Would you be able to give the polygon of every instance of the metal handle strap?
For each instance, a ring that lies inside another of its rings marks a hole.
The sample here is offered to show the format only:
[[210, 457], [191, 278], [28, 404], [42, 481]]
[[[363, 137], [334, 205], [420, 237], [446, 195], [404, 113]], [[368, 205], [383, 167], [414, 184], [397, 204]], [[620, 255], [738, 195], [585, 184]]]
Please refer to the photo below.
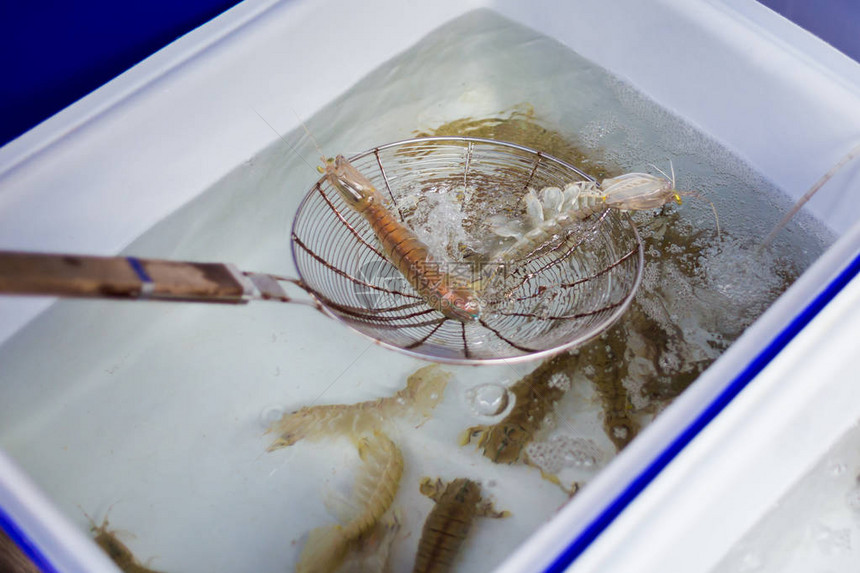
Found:
[[0, 252], [0, 294], [14, 294], [114, 298], [150, 298], [164, 300], [240, 303], [246, 302], [253, 289], [237, 270], [226, 264], [170, 261], [129, 257], [106, 257], [8, 252]]

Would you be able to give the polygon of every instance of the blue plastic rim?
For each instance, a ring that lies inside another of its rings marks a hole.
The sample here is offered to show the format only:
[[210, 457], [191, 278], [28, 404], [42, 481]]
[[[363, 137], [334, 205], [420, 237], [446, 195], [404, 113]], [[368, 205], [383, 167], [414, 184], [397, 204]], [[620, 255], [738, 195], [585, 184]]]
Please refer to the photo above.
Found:
[[[561, 572], [571, 565], [585, 550], [692, 440], [789, 344], [848, 283], [860, 273], [860, 253], [782, 330], [668, 446], [574, 539], [544, 571], [548, 573]], [[39, 548], [17, 525], [4, 508], [0, 507], [0, 527], [11, 539], [43, 573], [60, 573]]]
[[[615, 499], [567, 546], [545, 570], [549, 573], [561, 572], [571, 565], [585, 550], [694, 438], [785, 348], [846, 285], [860, 273], [860, 254], [856, 254], [851, 262], [805, 307], [777, 335], [715, 398], [649, 465], [645, 467]], [[0, 505], [0, 527], [43, 573], [60, 573], [39, 548], [18, 526], [7, 512]]]
[[614, 500], [561, 552], [552, 564], [545, 569], [546, 573], [561, 572], [571, 565], [585, 550], [691, 441], [772, 361], [855, 276], [860, 272], [860, 253], [799, 313], [790, 322], [723, 390]]

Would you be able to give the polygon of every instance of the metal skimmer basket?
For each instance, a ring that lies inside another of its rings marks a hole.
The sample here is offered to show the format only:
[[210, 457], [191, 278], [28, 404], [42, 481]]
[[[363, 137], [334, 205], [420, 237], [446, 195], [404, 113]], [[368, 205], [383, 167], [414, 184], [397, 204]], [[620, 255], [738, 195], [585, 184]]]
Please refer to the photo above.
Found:
[[383, 345], [427, 359], [452, 363], [482, 363], [534, 359], [582, 344], [610, 327], [627, 309], [640, 282], [644, 251], [638, 234], [628, 215], [610, 209], [597, 213], [558, 234], [525, 257], [499, 266], [490, 254], [505, 246], [503, 240], [492, 232], [492, 218], [524, 219], [523, 197], [529, 188], [564, 187], [567, 183], [591, 179], [579, 169], [543, 153], [509, 143], [473, 138], [442, 137], [406, 140], [378, 147], [350, 158], [350, 162], [387, 198], [389, 211], [408, 226], [434, 251], [434, 260], [446, 266], [447, 272], [472, 285], [482, 298], [482, 310], [477, 321], [465, 323], [447, 317], [430, 307], [380, 251], [379, 242], [365, 217], [350, 208], [324, 176], [299, 206], [292, 230], [292, 253], [302, 284], [331, 316]]

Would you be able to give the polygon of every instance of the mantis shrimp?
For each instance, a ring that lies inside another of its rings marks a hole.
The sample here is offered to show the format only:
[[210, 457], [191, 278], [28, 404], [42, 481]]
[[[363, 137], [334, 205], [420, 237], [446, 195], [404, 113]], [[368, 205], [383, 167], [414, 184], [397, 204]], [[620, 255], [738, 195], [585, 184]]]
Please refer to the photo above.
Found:
[[94, 542], [107, 554], [117, 567], [125, 573], [160, 573], [160, 572], [149, 568], [139, 563], [132, 552], [118, 537], [115, 531], [108, 529], [109, 525], [107, 515], [99, 526], [88, 514], [84, 513], [90, 524], [90, 529], [93, 535]]
[[409, 416], [426, 420], [437, 404], [442, 400], [445, 388], [451, 377], [450, 373], [440, 369], [436, 364], [421, 368], [409, 376], [406, 387], [389, 397], [349, 405], [341, 404], [305, 407], [287, 414], [271, 425], [268, 431], [279, 435], [267, 450], [270, 451], [289, 446], [304, 438], [312, 440], [334, 435], [358, 435], [372, 431], [387, 421], [400, 416]]
[[496, 511], [490, 501], [482, 501], [480, 483], [464, 478], [456, 479], [446, 485], [440, 478], [434, 481], [426, 476], [420, 483], [420, 492], [436, 501], [436, 505], [426, 519], [419, 542], [413, 573], [445, 572], [450, 570], [459, 550], [463, 544], [476, 516], [503, 518], [511, 514], [506, 511]]
[[557, 187], [546, 187], [538, 193], [530, 188], [524, 198], [527, 218], [527, 225], [517, 221], [496, 221], [492, 228], [493, 232], [502, 237], [515, 239], [514, 243], [500, 250], [490, 257], [492, 261], [503, 263], [527, 259], [557, 237], [565, 235], [576, 223], [607, 208], [622, 210], [646, 210], [660, 207], [672, 201], [681, 204], [681, 194], [675, 189], [674, 170], [671, 177], [665, 176], [661, 177], [643, 173], [631, 173], [605, 179], [599, 184], [593, 181], [583, 181], [567, 184], [563, 190]]
[[352, 497], [349, 503], [349, 514], [344, 517], [344, 523], [320, 527], [311, 531], [296, 567], [297, 573], [316, 573], [333, 572], [341, 565], [350, 549], [362, 536], [373, 529], [392, 504], [398, 490], [403, 470], [403, 456], [395, 444], [381, 432], [375, 431], [372, 435], [364, 436], [357, 440], [357, 446], [363, 465], [354, 485]]
[[373, 230], [385, 256], [402, 274], [429, 306], [443, 314], [447, 318], [466, 323], [474, 322], [480, 317], [480, 301], [476, 292], [469, 286], [462, 284], [453, 276], [442, 270], [445, 262], [432, 259], [428, 246], [421, 241], [385, 207], [383, 197], [370, 181], [342, 156], [338, 155], [334, 160], [327, 160], [324, 171], [328, 180], [337, 190], [348, 205], [363, 216]]

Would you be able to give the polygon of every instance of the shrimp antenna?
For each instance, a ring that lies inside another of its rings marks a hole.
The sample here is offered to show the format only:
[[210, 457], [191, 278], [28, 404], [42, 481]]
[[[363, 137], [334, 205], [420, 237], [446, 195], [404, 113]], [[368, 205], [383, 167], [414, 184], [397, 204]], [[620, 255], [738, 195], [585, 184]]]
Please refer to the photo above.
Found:
[[670, 166], [671, 178], [669, 175], [654, 164], [649, 164], [652, 168], [659, 172], [665, 179], [671, 181], [673, 190], [675, 187], [675, 174], [673, 165], [670, 159]]
[[[287, 141], [280, 133], [280, 132], [271, 125], [256, 109], [252, 108], [252, 109], [265, 124], [270, 127], [275, 134], [286, 144], [287, 144], [296, 155], [312, 169], [316, 170], [302, 155], [298, 150], [296, 146]], [[303, 122], [302, 124], [303, 128], [304, 126]]]
[[783, 218], [766, 237], [759, 249], [760, 251], [768, 247], [773, 241], [776, 236], [823, 185], [833, 177], [838, 170], [860, 154], [860, 144], [858, 144], [845, 155], [829, 170], [800, 198]]
[[710, 205], [712, 212], [714, 216], [716, 228], [717, 238], [721, 238], [721, 228], [719, 220], [718, 212], [713, 202], [706, 197], [702, 194], [698, 192], [692, 191], [683, 191], [679, 194], [686, 196], [691, 196], [706, 202]]
[[[692, 196], [707, 202], [711, 207], [715, 220], [717, 238], [720, 238], [721, 234], [721, 229], [717, 210], [713, 202], [705, 197], [700, 193], [692, 191], [684, 191], [682, 195]], [[669, 160], [670, 166], [670, 172], [671, 176], [666, 174], [666, 173], [655, 165], [649, 164], [662, 175], [666, 179], [671, 181], [673, 190], [676, 188], [676, 176], [672, 160]]]
[[[721, 236], [721, 230], [718, 213], [714, 203], [709, 199], [700, 193], [690, 191], [685, 193], [707, 202], [711, 207], [715, 220], [716, 231], [718, 240]], [[672, 160], [669, 159], [672, 187], [676, 189], [676, 176]]]
[[323, 163], [326, 163], [326, 157], [319, 144], [307, 126], [302, 119], [295, 110], [291, 108], [292, 111], [298, 120], [301, 126], [309, 138], [322, 159]]

